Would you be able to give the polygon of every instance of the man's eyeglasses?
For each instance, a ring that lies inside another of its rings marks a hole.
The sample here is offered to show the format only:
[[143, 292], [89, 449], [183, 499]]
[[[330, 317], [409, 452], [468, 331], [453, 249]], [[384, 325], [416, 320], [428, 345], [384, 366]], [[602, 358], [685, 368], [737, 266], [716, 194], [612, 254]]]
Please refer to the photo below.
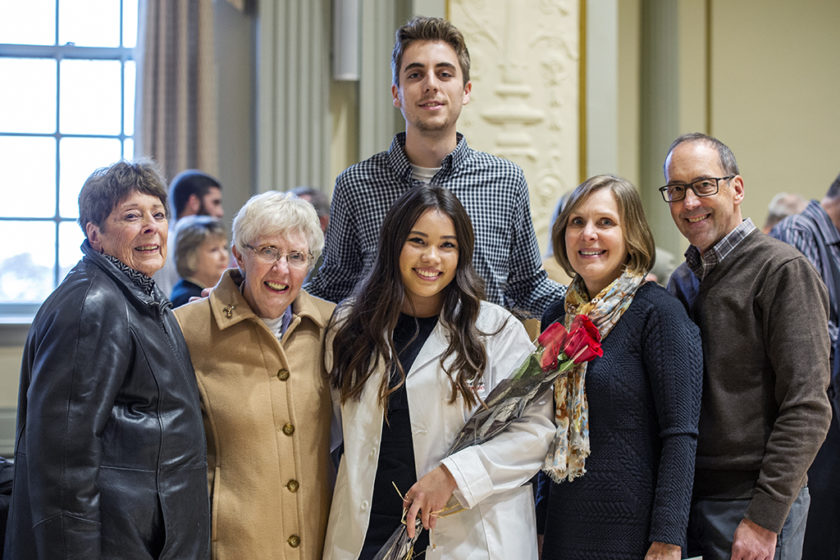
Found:
[[674, 183], [663, 186], [658, 189], [662, 196], [665, 202], [676, 202], [684, 199], [689, 188], [698, 197], [706, 197], [716, 195], [719, 191], [719, 182], [732, 179], [736, 175], [730, 175], [725, 177], [712, 177], [702, 178], [690, 183]]
[[307, 253], [299, 251], [294, 251], [284, 252], [274, 246], [268, 245], [256, 247], [246, 244], [245, 247], [250, 250], [261, 260], [266, 263], [274, 264], [284, 258], [290, 268], [302, 269], [308, 266], [311, 256]]

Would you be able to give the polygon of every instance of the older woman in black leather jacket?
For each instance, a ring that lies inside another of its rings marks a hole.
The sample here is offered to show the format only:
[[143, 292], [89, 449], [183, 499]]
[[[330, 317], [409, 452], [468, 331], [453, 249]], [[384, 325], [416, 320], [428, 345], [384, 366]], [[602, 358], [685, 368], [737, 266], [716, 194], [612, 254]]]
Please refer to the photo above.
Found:
[[193, 559], [209, 557], [209, 509], [206, 478], [206, 455], [197, 387], [185, 342], [165, 298], [150, 277], [165, 263], [168, 211], [164, 184], [152, 163], [119, 163], [93, 173], [79, 194], [80, 222], [87, 238], [82, 247], [84, 257], [40, 308], [29, 333], [22, 362], [15, 458], [15, 476], [5, 546], [6, 559], [48, 558]]

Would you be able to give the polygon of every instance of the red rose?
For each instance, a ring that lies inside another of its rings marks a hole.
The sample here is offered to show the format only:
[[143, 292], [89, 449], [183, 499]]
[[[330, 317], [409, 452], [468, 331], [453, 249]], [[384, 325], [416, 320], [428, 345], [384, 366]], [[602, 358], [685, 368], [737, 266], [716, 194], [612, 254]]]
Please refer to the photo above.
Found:
[[600, 334], [598, 330], [589, 318], [584, 315], [577, 315], [573, 321], [567, 338], [566, 338], [563, 350], [567, 357], [573, 358], [575, 364], [579, 364], [603, 355], [603, 351], [600, 344]]
[[543, 346], [544, 350], [540, 358], [540, 365], [543, 371], [553, 371], [558, 367], [559, 355], [563, 347], [568, 336], [566, 329], [562, 324], [555, 322], [550, 325], [538, 338], [538, 343]]

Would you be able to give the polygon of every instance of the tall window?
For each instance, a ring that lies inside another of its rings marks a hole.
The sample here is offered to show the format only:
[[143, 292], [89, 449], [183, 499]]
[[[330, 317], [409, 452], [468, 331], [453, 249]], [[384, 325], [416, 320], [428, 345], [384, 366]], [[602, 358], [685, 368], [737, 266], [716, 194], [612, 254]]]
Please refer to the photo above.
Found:
[[78, 195], [85, 178], [95, 169], [133, 155], [135, 72], [133, 54], [137, 33], [137, 0], [0, 0], [0, 171], [0, 291], [0, 316], [30, 315], [81, 257], [82, 232], [78, 224]]

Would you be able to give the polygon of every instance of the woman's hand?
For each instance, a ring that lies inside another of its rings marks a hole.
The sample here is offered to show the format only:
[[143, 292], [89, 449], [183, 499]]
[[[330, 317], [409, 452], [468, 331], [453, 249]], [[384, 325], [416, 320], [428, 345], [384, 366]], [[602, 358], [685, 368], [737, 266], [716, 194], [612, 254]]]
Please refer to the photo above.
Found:
[[457, 485], [455, 479], [446, 467], [442, 464], [422, 477], [409, 489], [404, 498], [404, 507], [408, 508], [405, 520], [408, 536], [413, 539], [415, 531], [415, 519], [419, 514], [423, 527], [429, 530], [435, 528], [437, 517], [433, 512], [439, 512], [445, 507]]
[[653, 542], [649, 548], [645, 556], [644, 560], [680, 560], [681, 556], [681, 547], [676, 545], [660, 542]]

